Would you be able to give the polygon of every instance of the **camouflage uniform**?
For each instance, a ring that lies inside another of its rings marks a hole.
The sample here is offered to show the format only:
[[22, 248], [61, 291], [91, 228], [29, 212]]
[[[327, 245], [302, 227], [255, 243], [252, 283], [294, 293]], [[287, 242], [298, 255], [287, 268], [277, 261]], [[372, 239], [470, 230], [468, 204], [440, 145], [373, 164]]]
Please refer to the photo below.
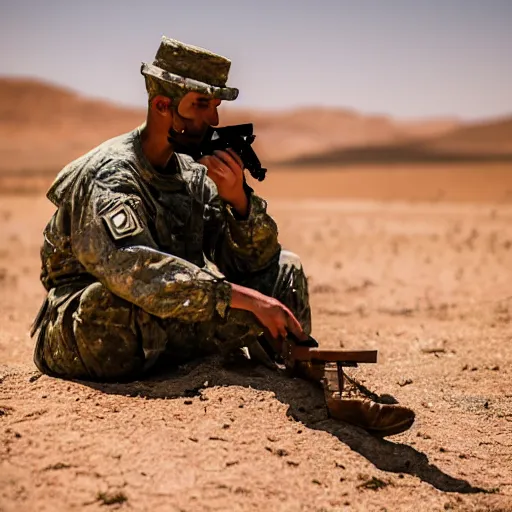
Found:
[[[261, 361], [278, 359], [267, 346], [267, 353], [260, 344], [264, 329], [252, 312], [231, 308], [231, 283], [237, 283], [275, 297], [290, 308], [308, 336], [312, 330], [306, 278], [298, 257], [282, 250], [278, 242], [276, 224], [266, 211], [266, 203], [244, 183], [249, 202], [248, 214], [243, 219], [219, 197], [215, 184], [207, 175], [206, 168], [186, 155], [175, 152], [166, 171], [158, 174], [142, 152], [141, 130], [137, 129], [103, 144], [64, 168], [49, 191], [47, 196], [58, 208], [44, 231], [41, 280], [48, 293], [33, 326], [32, 335], [38, 333], [34, 361], [41, 371], [55, 376], [107, 381], [138, 378], [166, 355], [171, 364], [216, 352], [229, 353], [244, 346]], [[149, 99], [161, 94], [172, 98], [172, 108], [177, 120], [179, 103], [187, 92], [194, 91], [225, 100], [235, 100], [239, 90], [225, 86], [231, 61], [206, 50], [164, 37], [153, 63], [142, 65], [141, 72], [145, 77]], [[341, 400], [332, 396], [326, 402], [330, 416], [360, 426], [381, 436], [401, 433], [412, 425], [415, 412], [397, 405], [382, 405], [370, 400]], [[293, 367], [300, 377], [316, 380], [324, 376], [323, 365], [302, 363]], [[186, 129], [171, 126], [168, 139], [176, 149]]]
[[298, 257], [280, 249], [276, 224], [266, 211], [266, 203], [246, 185], [250, 205], [247, 217], [241, 218], [219, 198], [215, 184], [206, 174], [206, 168], [187, 156], [174, 153], [170, 173], [162, 174], [155, 171], [142, 152], [139, 128], [129, 133], [106, 142], [63, 169], [49, 191], [47, 196], [58, 208], [44, 232], [41, 280], [48, 294], [34, 328], [39, 329], [34, 360], [41, 371], [62, 377], [103, 380], [135, 378], [151, 367], [164, 352], [175, 363], [215, 352], [228, 352], [238, 347], [255, 345], [263, 330], [253, 313], [230, 308], [231, 282], [250, 287], [277, 298], [290, 307], [308, 334], [312, 328], [307, 283]]

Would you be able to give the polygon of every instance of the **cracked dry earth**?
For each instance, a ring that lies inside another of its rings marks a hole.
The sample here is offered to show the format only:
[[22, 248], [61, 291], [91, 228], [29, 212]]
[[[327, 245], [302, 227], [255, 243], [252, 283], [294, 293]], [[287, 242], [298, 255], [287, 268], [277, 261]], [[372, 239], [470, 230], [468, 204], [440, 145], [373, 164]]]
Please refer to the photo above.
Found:
[[174, 369], [146, 381], [128, 384], [94, 385], [83, 382], [68, 382], [39, 375], [32, 363], [32, 343], [26, 333], [44, 295], [38, 280], [41, 231], [53, 208], [41, 196], [0, 196], [0, 227], [3, 243], [0, 252], [0, 511], [226, 511], [444, 511], [512, 511], [512, 206], [270, 200], [270, 211], [280, 224], [282, 245], [301, 254], [310, 281], [314, 334], [323, 346], [379, 350], [379, 364], [360, 367], [356, 375], [370, 388], [415, 409], [418, 419], [410, 431], [382, 441], [359, 429], [328, 419], [319, 392], [303, 382], [251, 365], [226, 366], [213, 359]]

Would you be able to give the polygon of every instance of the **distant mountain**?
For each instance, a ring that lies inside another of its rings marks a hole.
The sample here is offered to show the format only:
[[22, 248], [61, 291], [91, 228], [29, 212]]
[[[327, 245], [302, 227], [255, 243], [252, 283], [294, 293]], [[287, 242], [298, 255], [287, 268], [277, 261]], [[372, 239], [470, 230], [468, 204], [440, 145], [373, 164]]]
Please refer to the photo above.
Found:
[[428, 141], [428, 147], [439, 151], [462, 152], [467, 154], [488, 153], [497, 155], [502, 154], [512, 154], [512, 114], [497, 120], [476, 123], [469, 125], [463, 126], [444, 135]]
[[293, 158], [280, 162], [281, 165], [310, 167], [311, 166], [340, 166], [412, 163], [445, 163], [486, 162], [512, 162], [512, 116], [492, 122], [477, 123], [460, 127], [452, 130], [441, 136], [429, 137], [399, 141], [385, 145], [373, 144], [364, 145], [359, 147], [339, 148], [329, 151]]
[[346, 109], [331, 109], [316, 107], [306, 107], [288, 111], [238, 111], [233, 107], [224, 107], [227, 115], [225, 119], [230, 124], [246, 122], [253, 122], [256, 136], [255, 147], [262, 161], [269, 163], [276, 163], [291, 159], [317, 155], [337, 150], [375, 145], [388, 145], [447, 133], [460, 125], [455, 119], [437, 119], [414, 122], [400, 122], [385, 116], [365, 115]]
[[86, 152], [102, 141], [129, 130], [142, 123], [145, 115], [143, 110], [115, 106], [107, 102], [84, 98], [72, 91], [34, 80], [3, 78], [0, 82], [0, 172], [47, 172], [56, 173], [66, 163]]
[[[253, 122], [256, 136], [255, 148], [264, 165], [291, 162], [314, 162], [318, 164], [337, 161], [340, 155], [365, 155], [376, 158], [413, 148], [426, 152], [433, 151], [457, 150], [465, 153], [475, 149], [495, 154], [507, 152], [512, 139], [508, 134], [512, 123], [511, 119], [472, 126], [463, 125], [455, 119], [434, 119], [406, 122], [384, 116], [364, 115], [351, 110], [310, 107], [284, 111], [244, 110], [226, 102], [220, 109], [221, 125]], [[130, 108], [82, 96], [73, 91], [34, 79], [0, 77], [0, 172], [36, 174], [41, 173], [57, 173], [62, 166], [107, 139], [126, 132], [143, 123], [146, 109]]]

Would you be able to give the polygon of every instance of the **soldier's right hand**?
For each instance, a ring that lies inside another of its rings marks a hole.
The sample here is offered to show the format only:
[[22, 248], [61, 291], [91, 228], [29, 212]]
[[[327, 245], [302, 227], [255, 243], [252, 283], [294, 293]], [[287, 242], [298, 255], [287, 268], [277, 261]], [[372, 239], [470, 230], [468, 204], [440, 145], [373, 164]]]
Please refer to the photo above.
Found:
[[308, 339], [299, 322], [288, 308], [275, 298], [267, 296], [255, 290], [232, 284], [232, 302], [231, 306], [234, 308], [245, 309], [252, 312], [273, 338], [277, 340], [285, 338], [290, 331], [301, 341]]

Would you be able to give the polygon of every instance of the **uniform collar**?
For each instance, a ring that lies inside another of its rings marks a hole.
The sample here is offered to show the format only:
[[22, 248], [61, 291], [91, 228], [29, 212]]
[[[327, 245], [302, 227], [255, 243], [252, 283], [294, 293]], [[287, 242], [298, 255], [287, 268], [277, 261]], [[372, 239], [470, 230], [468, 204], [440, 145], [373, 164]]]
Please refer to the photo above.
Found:
[[146, 124], [144, 124], [135, 129], [134, 144], [134, 149], [140, 164], [140, 172], [143, 179], [148, 183], [160, 190], [171, 191], [178, 191], [186, 188], [185, 180], [183, 174], [183, 163], [176, 152], [171, 157], [170, 165], [174, 165], [176, 172], [160, 173], [154, 168], [145, 155], [142, 149], [141, 132]]

